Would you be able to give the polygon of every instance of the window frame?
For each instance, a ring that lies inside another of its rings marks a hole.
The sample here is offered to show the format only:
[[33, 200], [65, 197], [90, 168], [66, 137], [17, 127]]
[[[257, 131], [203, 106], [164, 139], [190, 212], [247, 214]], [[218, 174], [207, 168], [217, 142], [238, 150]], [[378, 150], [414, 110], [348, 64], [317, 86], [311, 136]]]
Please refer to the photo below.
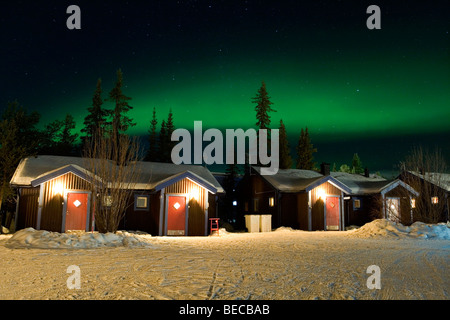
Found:
[[[134, 197], [134, 211], [149, 211], [150, 207], [150, 195], [146, 194], [135, 194]], [[137, 202], [138, 198], [146, 198], [146, 207], [138, 207]]]
[[357, 198], [354, 198], [353, 201], [353, 210], [361, 210], [362, 205], [361, 204], [361, 199]]

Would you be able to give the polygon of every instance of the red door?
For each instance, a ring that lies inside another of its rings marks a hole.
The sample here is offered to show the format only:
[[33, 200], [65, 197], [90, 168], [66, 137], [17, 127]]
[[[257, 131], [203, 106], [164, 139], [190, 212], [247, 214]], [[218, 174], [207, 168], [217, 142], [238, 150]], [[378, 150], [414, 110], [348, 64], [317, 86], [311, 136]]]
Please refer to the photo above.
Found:
[[326, 229], [329, 230], [339, 230], [339, 197], [327, 197], [326, 200]]
[[86, 230], [87, 217], [88, 213], [88, 193], [67, 193], [67, 207], [65, 221], [65, 231], [72, 230]]
[[178, 236], [185, 235], [186, 225], [186, 198], [183, 196], [168, 196], [168, 206], [167, 211], [168, 215], [167, 224], [167, 235], [173, 235]]

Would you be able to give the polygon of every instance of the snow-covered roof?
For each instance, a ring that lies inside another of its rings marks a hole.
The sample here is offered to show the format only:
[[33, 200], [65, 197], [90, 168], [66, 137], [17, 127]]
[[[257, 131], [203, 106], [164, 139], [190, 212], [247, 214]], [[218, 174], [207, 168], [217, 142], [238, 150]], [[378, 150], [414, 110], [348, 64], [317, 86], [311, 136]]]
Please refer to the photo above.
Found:
[[[335, 185], [346, 193], [350, 191], [347, 187], [343, 185], [332, 176], [325, 176], [317, 172], [312, 170], [290, 169], [279, 169], [276, 175], [264, 175], [263, 178], [275, 188], [280, 191], [294, 193], [299, 192], [308, 191], [323, 183], [329, 181]], [[260, 167], [252, 167], [257, 172], [261, 175]]]
[[433, 184], [434, 184], [450, 193], [450, 174], [446, 173], [426, 172], [423, 174], [413, 171], [408, 171], [409, 173], [421, 178], [422, 179]]
[[351, 193], [357, 195], [369, 194], [373, 194], [378, 193], [390, 183], [392, 182], [385, 179], [381, 177], [374, 175], [367, 177], [363, 175], [359, 174], [355, 174], [343, 172], [331, 172], [330, 175], [351, 189]]
[[[139, 174], [138, 180], [134, 188], [137, 189], [159, 189], [184, 178], [188, 178], [200, 184], [212, 192], [224, 192], [222, 187], [207, 168], [195, 165], [177, 165], [170, 163], [144, 162], [140, 161], [136, 163]], [[10, 182], [12, 186], [30, 186], [38, 184], [47, 177], [51, 178], [65, 170], [77, 170], [88, 175], [93, 175], [86, 169], [87, 165], [85, 159], [78, 157], [51, 156], [43, 155], [23, 159], [19, 164]]]
[[383, 193], [388, 191], [400, 185], [407, 189], [412, 193], [416, 194], [418, 193], [408, 185], [399, 179], [387, 180], [377, 175], [371, 175], [367, 178], [365, 175], [340, 172], [331, 172], [330, 174], [334, 177], [339, 181], [351, 189], [351, 194], [356, 195], [365, 195]]

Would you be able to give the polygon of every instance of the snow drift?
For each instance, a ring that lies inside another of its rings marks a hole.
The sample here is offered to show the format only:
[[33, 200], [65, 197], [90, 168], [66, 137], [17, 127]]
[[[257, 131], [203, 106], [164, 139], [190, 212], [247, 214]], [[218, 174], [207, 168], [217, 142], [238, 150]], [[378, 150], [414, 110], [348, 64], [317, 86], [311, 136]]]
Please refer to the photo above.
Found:
[[5, 246], [12, 248], [39, 248], [46, 249], [57, 248], [66, 249], [110, 247], [152, 247], [151, 234], [133, 233], [122, 231], [115, 233], [108, 233], [104, 234], [96, 232], [81, 232], [63, 233], [51, 232], [43, 230], [36, 230], [32, 228], [27, 228], [17, 232], [6, 242]]
[[395, 238], [408, 238], [431, 239], [437, 239], [450, 240], [450, 229], [445, 223], [433, 224], [426, 224], [422, 222], [416, 222], [409, 226], [405, 226], [400, 223], [396, 223], [385, 219], [377, 219], [357, 229], [347, 231], [352, 235], [359, 237], [373, 237], [377, 236]]

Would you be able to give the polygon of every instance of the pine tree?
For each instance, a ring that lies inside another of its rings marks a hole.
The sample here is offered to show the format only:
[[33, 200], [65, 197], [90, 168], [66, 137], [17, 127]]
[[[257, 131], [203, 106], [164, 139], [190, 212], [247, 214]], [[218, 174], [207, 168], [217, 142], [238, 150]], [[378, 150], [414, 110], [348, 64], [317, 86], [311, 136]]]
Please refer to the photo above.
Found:
[[68, 156], [71, 155], [75, 155], [76, 147], [76, 140], [78, 137], [78, 133], [72, 133], [76, 126], [73, 116], [68, 113], [62, 123], [61, 131], [59, 135], [58, 152], [59, 155], [64, 155]]
[[97, 133], [99, 129], [103, 129], [106, 123], [108, 114], [107, 110], [103, 109], [102, 88], [102, 80], [99, 78], [97, 82], [96, 89], [93, 96], [92, 101], [92, 105], [88, 109], [88, 114], [84, 120], [84, 128], [81, 129], [81, 131], [84, 135], [81, 137], [83, 145]]
[[166, 123], [167, 135], [170, 143], [171, 139], [171, 136], [175, 129], [173, 118], [173, 113], [171, 109], [170, 110], [168, 116], [168, 118]]
[[364, 172], [364, 169], [361, 161], [357, 153], [356, 152], [353, 156], [351, 170], [352, 173], [355, 173], [360, 174]]
[[114, 103], [114, 108], [111, 112], [112, 122], [112, 128], [113, 132], [117, 131], [118, 134], [122, 134], [126, 132], [129, 128], [136, 125], [126, 114], [134, 108], [129, 105], [128, 101], [132, 99], [125, 95], [122, 90], [123, 84], [123, 74], [120, 68], [117, 72], [117, 80], [114, 88], [110, 91], [109, 96], [109, 101]]
[[161, 162], [167, 162], [166, 156], [168, 147], [167, 144], [167, 129], [166, 122], [164, 119], [161, 124], [161, 127], [159, 135], [159, 143], [158, 147], [159, 151], [159, 155], [158, 160]]
[[68, 113], [64, 119], [65, 120], [55, 120], [46, 125], [44, 130], [42, 133], [42, 138], [40, 148], [40, 153], [51, 155], [70, 156], [75, 155], [77, 152], [76, 140], [78, 137], [78, 133], [72, 133], [76, 126], [73, 116]]
[[14, 195], [9, 183], [21, 159], [37, 153], [40, 137], [39, 131], [36, 127], [40, 120], [40, 115], [36, 112], [28, 113], [27, 110], [16, 101], [7, 104], [9, 105], [3, 113], [0, 120], [0, 209], [4, 200], [12, 199]]
[[166, 162], [171, 162], [171, 151], [175, 145], [175, 143], [171, 141], [171, 137], [173, 132], [174, 132], [175, 128], [174, 122], [172, 109], [170, 109], [168, 116], [168, 118], [166, 124], [167, 133], [166, 134], [167, 151], [165, 156], [166, 160]]
[[288, 169], [292, 167], [292, 158], [290, 154], [290, 149], [288, 140], [285, 126], [282, 120], [280, 120], [279, 135], [279, 168], [282, 169]]
[[149, 136], [148, 140], [149, 144], [149, 148], [147, 152], [147, 154], [145, 158], [146, 161], [157, 161], [158, 159], [158, 146], [157, 131], [156, 133], [157, 128], [157, 124], [158, 122], [156, 116], [156, 108], [154, 108], [153, 111], [152, 119], [150, 123]]
[[269, 112], [277, 112], [270, 106], [274, 104], [270, 100], [270, 98], [267, 91], [265, 82], [263, 81], [261, 86], [258, 90], [257, 94], [252, 100], [253, 103], [257, 103], [255, 108], [257, 121], [256, 124], [259, 129], [269, 129], [271, 122]]
[[[128, 112], [134, 108], [127, 103], [131, 98], [125, 95], [122, 90], [123, 84], [123, 74], [120, 68], [117, 72], [117, 79], [115, 87], [110, 91], [109, 96], [109, 101], [114, 103], [114, 109], [109, 112], [111, 118], [110, 129], [110, 133], [113, 137], [112, 141], [116, 141], [118, 143], [120, 140], [120, 136], [126, 134], [126, 131], [131, 127], [136, 125], [127, 115]], [[120, 146], [116, 146], [117, 153], [120, 149]]]
[[41, 133], [41, 137], [40, 141], [39, 154], [54, 155], [58, 154], [56, 150], [58, 141], [58, 135], [61, 130], [63, 125], [63, 121], [57, 119], [45, 125], [44, 129]]
[[301, 134], [298, 142], [297, 149], [297, 159], [296, 168], [298, 169], [313, 170], [315, 166], [313, 154], [318, 150], [312, 146], [307, 126], [305, 130], [301, 129]]

